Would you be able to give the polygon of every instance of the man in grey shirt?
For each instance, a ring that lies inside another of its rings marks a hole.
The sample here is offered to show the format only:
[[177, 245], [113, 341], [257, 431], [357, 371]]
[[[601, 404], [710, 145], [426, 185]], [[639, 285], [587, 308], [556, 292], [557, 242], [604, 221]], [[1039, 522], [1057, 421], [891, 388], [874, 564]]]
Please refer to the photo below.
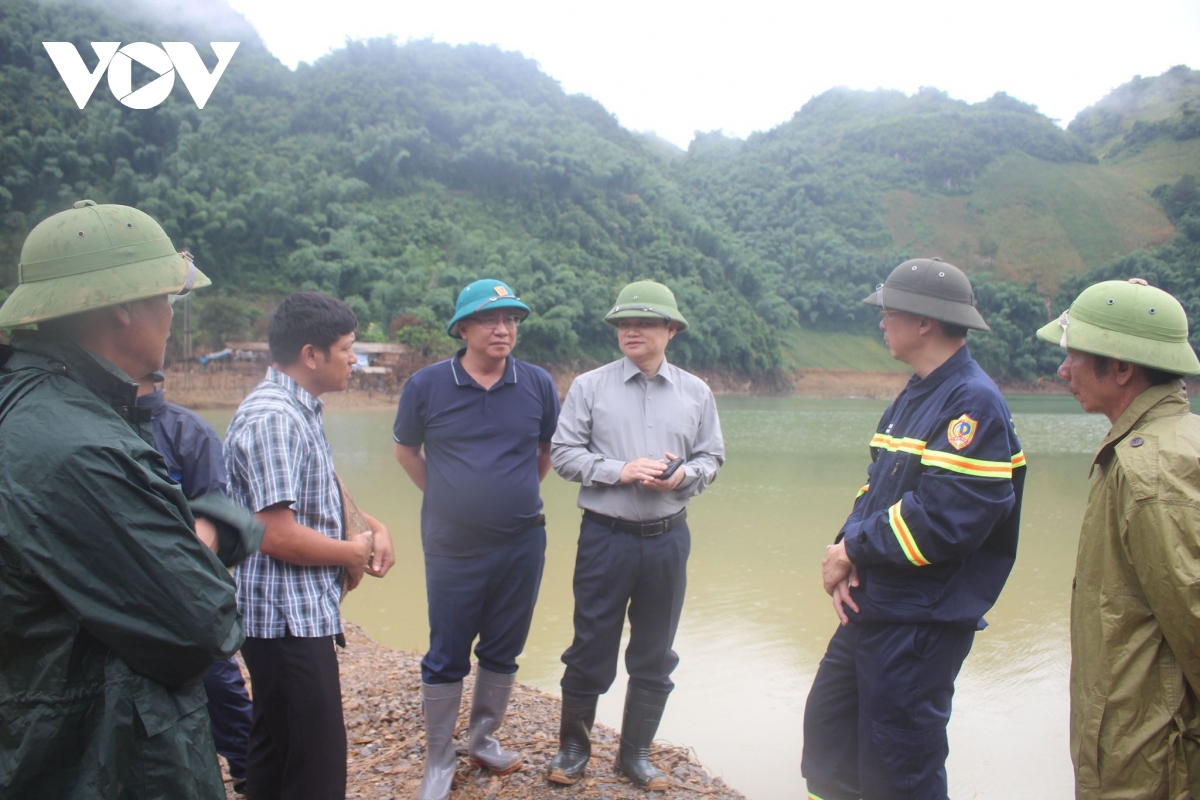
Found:
[[577, 504], [584, 510], [574, 576], [574, 641], [564, 654], [563, 703], [559, 750], [549, 766], [549, 780], [570, 786], [581, 778], [590, 755], [590, 734], [599, 695], [606, 692], [615, 678], [622, 628], [627, 607], [632, 635], [625, 656], [629, 677], [617, 770], [644, 789], [663, 790], [670, 786], [669, 779], [646, 759], [673, 684], [669, 677], [679, 660], [672, 647], [684, 600], [690, 536], [686, 520], [686, 504], [714, 480], [724, 460], [724, 446], [713, 393], [702, 380], [666, 362], [667, 342], [688, 327], [669, 288], [656, 282], [641, 281], [625, 286], [605, 321], [617, 328], [623, 358], [576, 378], [561, 411], [551, 450], [552, 467], [565, 479], [582, 483]]

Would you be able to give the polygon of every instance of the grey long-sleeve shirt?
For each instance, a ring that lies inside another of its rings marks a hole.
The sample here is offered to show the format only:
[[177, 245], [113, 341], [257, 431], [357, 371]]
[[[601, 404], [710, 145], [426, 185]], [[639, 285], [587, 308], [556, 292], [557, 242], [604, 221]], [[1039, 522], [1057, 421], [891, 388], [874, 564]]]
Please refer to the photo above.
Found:
[[[624, 358], [578, 376], [568, 392], [552, 442], [551, 456], [554, 470], [565, 479], [582, 483], [577, 504], [580, 508], [630, 521], [649, 521], [672, 515], [685, 507], [692, 496], [701, 493], [715, 478], [725, 459], [723, 439], [713, 393], [702, 380], [664, 360], [656, 376], [648, 380], [631, 360]], [[666, 451], [685, 458], [685, 477], [674, 491], [657, 492], [637, 484], [620, 484], [620, 473], [627, 462], [643, 457], [664, 460]]]

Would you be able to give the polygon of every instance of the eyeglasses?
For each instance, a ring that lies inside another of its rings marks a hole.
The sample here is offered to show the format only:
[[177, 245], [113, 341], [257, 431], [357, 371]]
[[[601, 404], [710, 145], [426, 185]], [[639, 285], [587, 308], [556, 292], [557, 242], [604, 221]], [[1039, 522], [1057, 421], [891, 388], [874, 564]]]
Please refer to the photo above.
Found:
[[177, 293], [168, 295], [169, 304], [173, 305], [180, 299], [189, 294], [196, 280], [197, 271], [193, 257], [186, 247], [179, 254], [187, 261], [188, 268], [183, 285]]
[[662, 327], [669, 323], [667, 320], [644, 318], [625, 318], [616, 320], [616, 327], [619, 329], [645, 329]]
[[514, 330], [519, 326], [523, 319], [523, 316], [514, 314], [482, 317], [472, 317], [468, 318], [469, 322], [479, 325], [483, 329], [489, 331], [493, 331], [502, 325], [506, 328]]

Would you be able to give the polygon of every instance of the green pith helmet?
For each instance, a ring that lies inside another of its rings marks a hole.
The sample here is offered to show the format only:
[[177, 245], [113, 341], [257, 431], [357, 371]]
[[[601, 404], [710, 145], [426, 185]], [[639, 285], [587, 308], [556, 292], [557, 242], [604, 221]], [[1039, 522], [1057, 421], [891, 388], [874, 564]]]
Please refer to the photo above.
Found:
[[461, 338], [457, 328], [457, 323], [483, 310], [506, 308], [515, 308], [523, 311], [528, 315], [532, 310], [520, 300], [509, 285], [499, 280], [483, 279], [474, 282], [465, 287], [458, 296], [454, 315], [447, 326], [447, 334], [456, 338]]
[[1095, 284], [1085, 289], [1059, 318], [1037, 330], [1037, 337], [1043, 341], [1078, 351], [1111, 358], [1179, 375], [1200, 375], [1200, 363], [1188, 340], [1189, 331], [1186, 313], [1181, 304], [1169, 293], [1148, 285], [1142, 278], [1126, 281], [1113, 280]]
[[644, 280], [628, 284], [621, 291], [612, 310], [604, 317], [604, 321], [616, 327], [619, 320], [631, 318], [646, 318], [663, 319], [676, 322], [680, 332], [687, 330], [689, 324], [679, 311], [674, 294], [668, 287], [654, 281]]
[[889, 310], [896, 310], [950, 324], [986, 331], [990, 329], [976, 308], [973, 290], [969, 280], [963, 272], [954, 266], [937, 258], [908, 260], [893, 269], [884, 283], [879, 285], [873, 293], [864, 299], [863, 303]]
[[212, 283], [193, 264], [190, 257], [177, 252], [160, 225], [145, 213], [123, 205], [100, 205], [84, 199], [68, 210], [45, 219], [30, 232], [23, 245], [18, 271], [18, 285], [0, 309], [0, 327], [22, 326], [144, 298], [183, 293]]

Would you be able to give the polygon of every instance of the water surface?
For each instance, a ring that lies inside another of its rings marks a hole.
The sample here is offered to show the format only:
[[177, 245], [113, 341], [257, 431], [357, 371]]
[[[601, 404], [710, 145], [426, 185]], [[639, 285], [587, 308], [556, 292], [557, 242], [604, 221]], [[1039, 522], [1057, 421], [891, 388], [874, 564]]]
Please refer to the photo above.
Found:
[[[867, 443], [886, 403], [877, 401], [729, 397], [718, 400], [729, 458], [716, 483], [690, 505], [689, 517], [693, 538], [687, 598], [676, 646], [681, 659], [659, 737], [692, 747], [706, 765], [752, 799], [779, 800], [804, 796], [799, 767], [804, 699], [837, 619], [821, 586], [819, 564], [865, 478]], [[1075, 548], [1088, 486], [1087, 471], [1093, 451], [1109, 427], [1105, 419], [1081, 413], [1072, 397], [1010, 398], [1029, 469], [1018, 560], [1014, 572], [959, 676], [950, 733], [950, 797], [1061, 799], [1074, 794], [1067, 741], [1068, 607]], [[344, 614], [389, 647], [423, 651], [429, 644], [418, 515], [421, 497], [392, 458], [391, 411], [330, 411], [325, 422], [340, 474], [365, 509], [384, 520], [393, 532], [399, 562], [384, 581], [368, 580], [345, 600]], [[571, 577], [578, 526], [576, 487], [551, 474], [542, 486], [548, 521], [547, 568], [529, 642], [520, 662], [519, 680], [557, 694], [561, 653], [572, 639]], [[598, 709], [601, 721], [619, 728], [625, 680], [624, 671]], [[223, 432], [230, 412], [205, 413]]]

